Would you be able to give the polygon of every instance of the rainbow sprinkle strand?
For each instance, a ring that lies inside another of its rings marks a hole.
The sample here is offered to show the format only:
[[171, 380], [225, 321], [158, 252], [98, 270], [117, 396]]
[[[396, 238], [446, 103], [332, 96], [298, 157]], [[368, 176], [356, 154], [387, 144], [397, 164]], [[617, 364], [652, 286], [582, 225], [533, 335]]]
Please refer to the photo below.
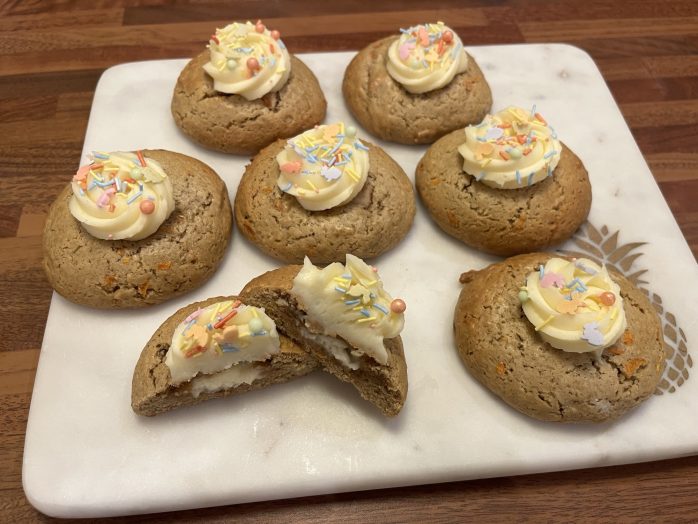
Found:
[[379, 322], [385, 317], [390, 315], [390, 304], [386, 303], [376, 292], [375, 286], [379, 281], [377, 277], [370, 279], [348, 267], [346, 272], [340, 276], [335, 278], [335, 290], [338, 294], [338, 299], [343, 302], [347, 314], [357, 323]]

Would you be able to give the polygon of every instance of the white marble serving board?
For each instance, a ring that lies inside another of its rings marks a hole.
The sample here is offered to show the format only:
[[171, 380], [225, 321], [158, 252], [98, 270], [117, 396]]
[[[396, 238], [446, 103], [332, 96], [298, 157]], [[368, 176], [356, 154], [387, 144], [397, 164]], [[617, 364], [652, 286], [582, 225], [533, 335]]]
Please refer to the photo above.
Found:
[[[483, 267], [495, 260], [450, 239], [437, 228], [420, 205], [412, 230], [397, 248], [376, 260], [387, 290], [408, 302], [403, 338], [409, 371], [409, 394], [403, 411], [394, 419], [385, 419], [350, 386], [320, 372], [284, 385], [230, 399], [217, 400], [153, 418], [138, 417], [129, 408], [132, 371], [142, 347], [162, 321], [181, 306], [212, 296], [237, 292], [251, 278], [278, 265], [235, 232], [227, 256], [215, 276], [202, 288], [162, 305], [139, 311], [97, 311], [75, 305], [54, 294], [49, 312], [27, 428], [23, 474], [25, 493], [32, 504], [46, 514], [64, 517], [105, 516], [151, 512], [359, 490], [637, 462], [698, 453], [698, 377], [690, 377], [676, 392], [654, 397], [615, 424], [573, 426], [539, 422], [518, 414], [468, 376], [457, 355], [452, 338], [452, 317], [462, 271]], [[631, 270], [646, 269], [647, 288], [660, 295], [691, 345], [698, 341], [698, 301], [698, 267], [594, 62], [582, 50], [562, 44], [470, 47], [493, 89], [495, 111], [512, 104], [538, 109], [587, 166], [594, 189], [590, 223], [621, 231], [619, 242], [647, 242]], [[168, 106], [175, 81], [186, 59], [123, 64], [105, 71], [97, 87], [83, 151], [163, 148], [185, 153], [207, 162], [225, 179], [232, 200], [247, 158], [209, 152], [191, 142], [176, 129]], [[301, 55], [319, 79], [328, 101], [327, 121], [353, 122], [341, 98], [341, 78], [353, 52]], [[411, 178], [425, 147], [398, 146], [371, 138], [397, 160]]]

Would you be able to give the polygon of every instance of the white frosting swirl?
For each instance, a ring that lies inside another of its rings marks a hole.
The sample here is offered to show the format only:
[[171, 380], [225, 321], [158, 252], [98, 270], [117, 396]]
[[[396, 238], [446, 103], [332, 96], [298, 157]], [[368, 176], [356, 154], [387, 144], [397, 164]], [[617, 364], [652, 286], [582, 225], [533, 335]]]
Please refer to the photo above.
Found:
[[73, 178], [71, 186], [73, 194], [69, 202], [69, 210], [87, 232], [96, 238], [114, 240], [126, 239], [131, 240], [140, 240], [156, 232], [162, 223], [170, 216], [175, 206], [171, 182], [157, 161], [143, 156], [140, 151], [136, 154], [128, 152], [95, 153], [93, 163], [81, 167]]
[[626, 320], [620, 288], [611, 278], [605, 266], [600, 266], [589, 259], [577, 259], [572, 261], [560, 258], [551, 258], [546, 264], [527, 276], [526, 285], [522, 287], [519, 295], [525, 315], [546, 342], [556, 348], [571, 352], [595, 352], [599, 357], [605, 348], [615, 343], [626, 329]]
[[513, 189], [529, 186], [543, 180], [552, 174], [559, 161], [562, 147], [554, 131], [539, 113], [511, 106], [493, 115], [487, 115], [481, 123], [475, 126], [469, 126], [465, 129], [466, 141], [457, 149], [463, 158], [463, 170], [481, 182], [489, 186], [501, 189]]
[[407, 29], [401, 29], [401, 36], [389, 46], [386, 66], [391, 77], [405, 88], [408, 92], [416, 94], [423, 93], [442, 88], [451, 82], [455, 76], [467, 70], [468, 64], [468, 56], [464, 49], [460, 38], [449, 28], [440, 21], [435, 24], [418, 25]]
[[384, 289], [376, 270], [354, 255], [346, 254], [346, 265], [336, 262], [322, 269], [316, 268], [306, 256], [303, 268], [294, 279], [292, 292], [307, 315], [307, 325], [311, 330], [319, 328], [323, 330], [322, 334], [334, 337], [338, 336], [352, 346], [351, 355], [355, 357], [365, 354], [382, 364], [387, 364], [388, 354], [383, 342], [383, 338], [393, 338], [399, 335], [404, 325], [404, 302], [398, 299], [394, 300]]
[[346, 127], [341, 123], [317, 126], [289, 140], [284, 148], [276, 157], [281, 172], [276, 183], [281, 190], [296, 197], [299, 203], [306, 209], [313, 211], [325, 210], [348, 203], [361, 191], [367, 179], [369, 168], [369, 159], [368, 148], [356, 136], [356, 129], [351, 126]]
[[274, 321], [265, 314], [264, 309], [244, 305], [237, 301], [228, 300], [210, 305], [191, 314], [175, 329], [170, 347], [164, 359], [170, 371], [173, 386], [190, 380], [195, 376], [216, 373], [242, 362], [265, 361], [280, 350], [280, 342]]
[[238, 94], [249, 100], [259, 99], [268, 93], [280, 90], [288, 80], [291, 69], [290, 56], [277, 31], [270, 31], [260, 22], [253, 24], [249, 21], [245, 23], [233, 23], [221, 29], [217, 29], [209, 42], [210, 60], [202, 67], [213, 78], [213, 86], [216, 91], [229, 94]]

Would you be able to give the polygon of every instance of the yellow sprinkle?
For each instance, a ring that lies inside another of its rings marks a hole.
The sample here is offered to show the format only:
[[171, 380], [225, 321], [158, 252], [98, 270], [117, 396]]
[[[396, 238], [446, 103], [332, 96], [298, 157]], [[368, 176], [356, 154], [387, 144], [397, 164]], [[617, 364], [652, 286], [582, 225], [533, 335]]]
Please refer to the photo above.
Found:
[[353, 308], [352, 309], [352, 310], [357, 311], [365, 308], [364, 307], [363, 305], [362, 305], [358, 305], [360, 306], [357, 306]]
[[616, 317], [618, 312], [618, 308], [614, 308], [612, 311], [611, 316], [611, 320], [615, 320]]
[[353, 171], [349, 169], [345, 169], [344, 172], [345, 173], [356, 182], [360, 181], [359, 180], [359, 177]]
[[545, 321], [538, 326], [535, 327], [535, 331], [539, 331], [541, 329], [551, 321], [554, 317], [554, 315], [550, 315]]
[[362, 323], [370, 321], [376, 320], [376, 317], [374, 316], [371, 317], [358, 319], [357, 321], [358, 323]]
[[487, 158], [481, 163], [481, 167], [486, 167], [492, 160], [492, 158]]
[[320, 192], [319, 191], [315, 185], [309, 180], [306, 181], [309, 187], [316, 192]]
[[259, 314], [258, 313], [257, 308], [253, 307], [251, 308], [250, 308], [254, 317], [257, 318], [259, 318]]
[[372, 280], [370, 281], [365, 283], [364, 285], [367, 286], [371, 286], [377, 283], [377, 280]]

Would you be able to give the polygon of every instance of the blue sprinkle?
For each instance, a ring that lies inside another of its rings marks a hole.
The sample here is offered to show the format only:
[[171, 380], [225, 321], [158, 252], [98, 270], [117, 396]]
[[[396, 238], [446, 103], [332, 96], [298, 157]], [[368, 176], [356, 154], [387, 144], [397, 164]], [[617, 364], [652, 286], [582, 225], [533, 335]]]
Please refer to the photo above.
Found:
[[317, 157], [311, 154], [308, 154], [306, 158], [306, 160], [310, 163], [316, 163], [318, 159], [317, 158]]
[[521, 185], [521, 175], [519, 170], [517, 170], [515, 174], [516, 175], [516, 179], [517, 185]]
[[532, 107], [530, 115], [532, 119], [533, 118], [536, 112], [536, 107], [535, 103]]
[[104, 160], [109, 159], [109, 155], [101, 154], [103, 153], [93, 152], [93, 155], [95, 158], [104, 159]]
[[281, 188], [282, 191], [287, 192], [291, 189], [292, 185], [292, 184], [290, 181], [285, 187]]
[[369, 311], [366, 309], [362, 309], [360, 312], [363, 316], [368, 317], [372, 316], [371, 315], [370, 311]]
[[[477, 140], [481, 142], [486, 142], [486, 139], [483, 137], [477, 137]], [[479, 127], [481, 126], [476, 126]]]
[[345, 279], [351, 279], [352, 277], [351, 273], [344, 273], [346, 274], [342, 274], [341, 277]]
[[544, 276], [544, 267], [545, 266], [541, 265], [539, 267], [539, 277], [542, 279]]
[[339, 292], [343, 294], [346, 293], [346, 290], [342, 288], [341, 288], [338, 286], [336, 286], [335, 289], [338, 293]]
[[406, 29], [400, 28], [399, 31], [404, 34], [410, 34], [411, 32], [410, 27], [410, 29]]
[[127, 204], [130, 204], [140, 197], [142, 194], [142, 190], [135, 194], [127, 200]]
[[252, 334], [252, 336], [263, 336], [267, 335], [267, 331], [265, 330], [263, 330]]
[[354, 147], [361, 150], [368, 151], [369, 149], [369, 148], [365, 146], [358, 140], [357, 139], [354, 143]]
[[90, 185], [89, 185], [87, 189], [88, 191], [92, 189], [97, 185], [95, 180], [93, 178], [93, 180]]
[[305, 151], [309, 153], [310, 153], [316, 150], [319, 146], [320, 145], [315, 145], [313, 146], [309, 146], [305, 148]]
[[344, 302], [345, 304], [346, 305], [351, 306], [359, 304], [362, 301], [359, 299], [352, 299], [354, 300], [349, 300]]
[[483, 170], [483, 172], [476, 176], [476, 180], [479, 181], [483, 179], [486, 175], [486, 174]]
[[220, 346], [222, 351], [225, 353], [237, 352], [241, 351], [239, 349], [231, 345], [225, 343]]
[[554, 150], [546, 154], [545, 154], [543, 158], [546, 159], [551, 157], [558, 153], [556, 152], [558, 151]]
[[81, 187], [79, 190], [81, 196], [84, 196], [85, 194], [85, 193]]
[[373, 307], [379, 310], [385, 314], [386, 315], [390, 312], [385, 307], [380, 304], [374, 304]]
[[111, 180], [107, 182], [100, 182], [96, 180], [94, 180], [94, 184], [102, 188], [110, 186], [115, 183], [113, 182], [115, 181]]
[[547, 177], [553, 176], [552, 175], [552, 168], [549, 164], [547, 170]]
[[531, 186], [532, 184], [533, 177], [535, 173], [533, 172], [529, 174], [527, 182], [527, 186]]
[[282, 49], [286, 49], [286, 47], [284, 43], [280, 40], [277, 41], [278, 46]]
[[189, 329], [196, 321], [196, 319], [192, 319], [185, 328], [182, 333], [182, 334], [186, 334], [186, 333]]
[[553, 140], [554, 139], [557, 139], [557, 135], [552, 126], [548, 126], [551, 131]]

